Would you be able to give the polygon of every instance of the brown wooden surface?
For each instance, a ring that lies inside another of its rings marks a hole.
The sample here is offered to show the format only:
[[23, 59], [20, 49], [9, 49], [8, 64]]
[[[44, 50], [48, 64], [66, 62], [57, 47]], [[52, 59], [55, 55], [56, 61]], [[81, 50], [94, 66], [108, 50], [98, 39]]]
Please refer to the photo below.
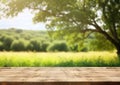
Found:
[[120, 67], [29, 67], [20, 67], [16, 68], [12, 67], [13, 68], [7, 67], [9, 68], [0, 68], [0, 85], [120, 85]]

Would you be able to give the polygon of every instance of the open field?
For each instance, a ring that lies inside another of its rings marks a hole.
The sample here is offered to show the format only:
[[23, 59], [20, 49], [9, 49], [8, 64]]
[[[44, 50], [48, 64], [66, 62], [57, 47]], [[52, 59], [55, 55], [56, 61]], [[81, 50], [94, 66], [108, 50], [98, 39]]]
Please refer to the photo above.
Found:
[[77, 52], [79, 53], [75, 52], [76, 53], [70, 52], [58, 52], [50, 53], [40, 52], [42, 53], [38, 52], [0, 52], [0, 67], [44, 67], [42, 66], [47, 67], [70, 67], [74, 66], [75, 67], [79, 66], [90, 67], [88, 66], [94, 67], [98, 66], [99, 67], [107, 66], [111, 67], [112, 66], [116, 66], [114, 67], [120, 66], [120, 62], [115, 52], [84, 52], [86, 53], [82, 52]]

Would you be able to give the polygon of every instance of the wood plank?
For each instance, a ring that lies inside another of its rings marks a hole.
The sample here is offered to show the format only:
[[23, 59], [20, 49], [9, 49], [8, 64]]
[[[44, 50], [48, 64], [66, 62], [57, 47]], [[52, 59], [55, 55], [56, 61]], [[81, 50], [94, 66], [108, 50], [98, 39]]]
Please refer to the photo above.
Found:
[[1, 83], [0, 85], [120, 85], [120, 83], [118, 82], [113, 82], [115, 83], [111, 82], [8, 82], [6, 83]]
[[1, 68], [0, 69], [0, 85], [97, 85], [95, 84], [100, 85], [120, 85], [120, 67], [17, 67], [6, 67], [8, 68], [3, 67]]

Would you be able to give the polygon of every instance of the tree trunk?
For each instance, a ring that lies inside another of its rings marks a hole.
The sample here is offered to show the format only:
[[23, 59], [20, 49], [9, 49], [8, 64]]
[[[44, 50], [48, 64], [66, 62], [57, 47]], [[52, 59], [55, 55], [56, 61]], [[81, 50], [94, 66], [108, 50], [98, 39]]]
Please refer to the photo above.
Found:
[[115, 47], [117, 51], [117, 55], [120, 60], [120, 43], [115, 43], [111, 42]]
[[[96, 28], [97, 32], [105, 36], [107, 40], [108, 40], [116, 47], [117, 53], [117, 54], [120, 60], [120, 40], [117, 35], [117, 34], [112, 37], [105, 31], [101, 29], [101, 27], [95, 22], [97, 21], [94, 21], [94, 25], [92, 25]], [[116, 30], [115, 27], [114, 29]], [[114, 37], [116, 38], [113, 38]]]
[[117, 48], [116, 46], [117, 52], [117, 54], [120, 60], [120, 46], [119, 44]]
[[117, 54], [120, 60], [120, 40], [119, 42], [115, 42], [117, 41], [115, 40], [110, 36], [109, 37], [109, 33], [108, 35], [105, 31], [100, 31], [100, 33], [104, 35], [108, 41], [109, 40], [116, 48], [117, 52]]

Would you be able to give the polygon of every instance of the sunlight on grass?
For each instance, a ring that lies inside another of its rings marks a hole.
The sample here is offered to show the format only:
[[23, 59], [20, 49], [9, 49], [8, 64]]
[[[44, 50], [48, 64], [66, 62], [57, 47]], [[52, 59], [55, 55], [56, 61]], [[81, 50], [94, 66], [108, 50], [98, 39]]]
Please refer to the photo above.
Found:
[[115, 52], [84, 52], [86, 53], [82, 52], [75, 53], [71, 52], [59, 52], [51, 53], [53, 52], [49, 53], [41, 52], [42, 53], [36, 52], [0, 52], [0, 67], [27, 67], [25, 66], [30, 67], [34, 67], [32, 66], [36, 67], [47, 66], [52, 66], [61, 67], [61, 66], [65, 67], [68, 66], [66, 67], [75, 66], [120, 66], [120, 63]]

